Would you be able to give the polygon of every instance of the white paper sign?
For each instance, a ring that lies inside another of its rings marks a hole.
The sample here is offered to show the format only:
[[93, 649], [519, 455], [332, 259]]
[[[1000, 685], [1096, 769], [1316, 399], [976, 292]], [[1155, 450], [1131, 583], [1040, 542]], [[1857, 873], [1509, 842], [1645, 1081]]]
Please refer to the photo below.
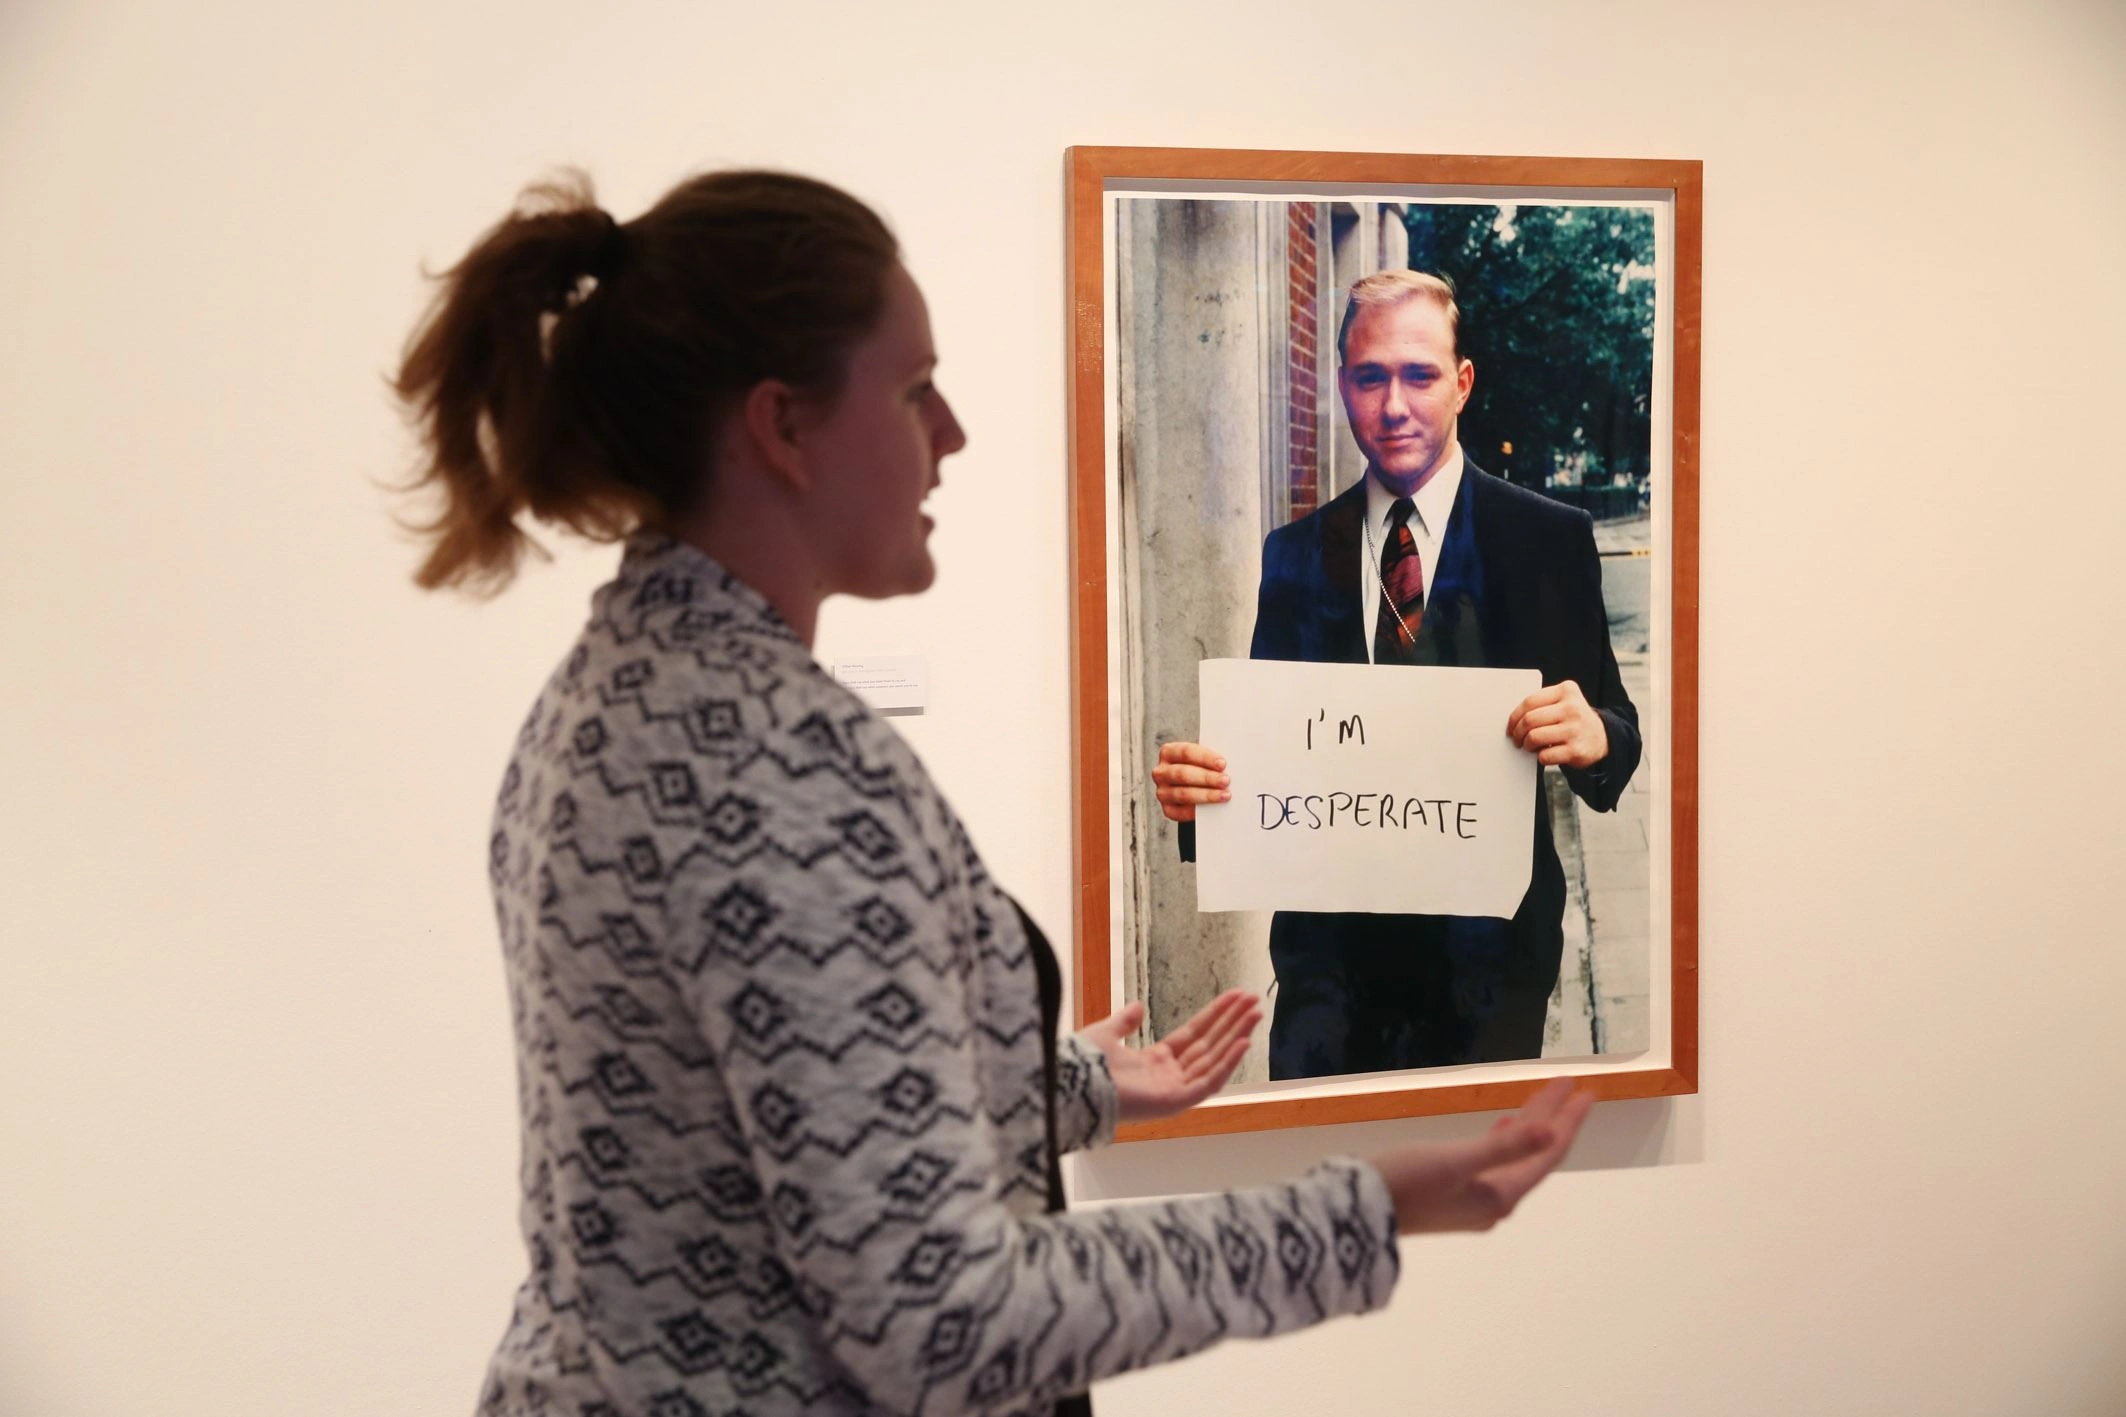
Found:
[[1537, 760], [1510, 740], [1505, 727], [1513, 708], [1541, 686], [1537, 670], [1354, 665], [1220, 659], [1200, 664], [1200, 741], [1226, 757], [1232, 799], [1197, 809], [1196, 870], [1199, 911], [1277, 909], [1511, 917], [1531, 880]]
[[864, 699], [883, 714], [920, 714], [926, 709], [928, 684], [927, 661], [923, 656], [873, 656], [858, 660], [837, 661], [833, 669], [834, 678]]

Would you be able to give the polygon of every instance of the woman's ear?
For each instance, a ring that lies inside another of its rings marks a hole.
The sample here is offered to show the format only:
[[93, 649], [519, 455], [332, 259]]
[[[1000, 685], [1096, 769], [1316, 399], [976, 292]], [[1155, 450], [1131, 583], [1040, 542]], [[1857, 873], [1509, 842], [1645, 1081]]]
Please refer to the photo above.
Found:
[[802, 402], [793, 387], [781, 380], [765, 379], [754, 384], [743, 396], [739, 421], [757, 459], [779, 480], [796, 491], [810, 489], [810, 472], [799, 436], [803, 417]]

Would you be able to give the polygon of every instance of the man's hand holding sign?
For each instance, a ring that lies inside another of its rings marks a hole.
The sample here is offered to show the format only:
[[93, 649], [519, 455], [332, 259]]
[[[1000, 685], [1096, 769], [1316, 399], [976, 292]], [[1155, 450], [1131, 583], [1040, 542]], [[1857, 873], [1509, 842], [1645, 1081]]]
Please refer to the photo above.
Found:
[[1608, 756], [1609, 742], [1605, 724], [1576, 683], [1569, 680], [1534, 693], [1515, 708], [1506, 728], [1515, 745], [1535, 754], [1542, 765], [1576, 768], [1592, 767]]

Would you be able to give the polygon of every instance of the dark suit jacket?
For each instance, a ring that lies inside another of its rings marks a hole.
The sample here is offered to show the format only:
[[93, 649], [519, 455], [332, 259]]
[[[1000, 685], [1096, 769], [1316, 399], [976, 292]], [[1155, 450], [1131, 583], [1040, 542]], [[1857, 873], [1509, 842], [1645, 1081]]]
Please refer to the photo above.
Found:
[[[1467, 460], [1436, 567], [1431, 568], [1415, 657], [1422, 664], [1538, 669], [1545, 685], [1574, 680], [1604, 720], [1610, 743], [1609, 757], [1592, 768], [1565, 770], [1572, 790], [1597, 811], [1613, 809], [1640, 756], [1637, 713], [1622, 684], [1608, 636], [1599, 559], [1587, 514], [1493, 477]], [[1370, 575], [1362, 524], [1368, 500], [1363, 479], [1317, 511], [1271, 533], [1265, 541], [1251, 658], [1323, 662], [1369, 662], [1359, 588]]]
[[[1589, 515], [1493, 477], [1467, 460], [1436, 566], [1428, 570], [1428, 595], [1415, 653], [1420, 664], [1537, 669], [1545, 685], [1574, 680], [1606, 724], [1610, 754], [1591, 768], [1564, 770], [1571, 789], [1597, 811], [1614, 809], [1642, 752], [1636, 711], [1624, 688], [1609, 640], [1599, 561]], [[1313, 513], [1269, 534], [1264, 546], [1251, 658], [1360, 663], [1369, 661], [1359, 587], [1372, 573], [1365, 554], [1366, 491], [1363, 480]], [[1402, 917], [1435, 923], [1470, 966], [1546, 996], [1558, 973], [1565, 892], [1545, 795], [1538, 782], [1531, 886], [1519, 909], [1505, 928], [1438, 917]], [[1273, 928], [1273, 950], [1328, 945], [1351, 929], [1347, 917], [1283, 912]], [[1183, 855], [1193, 857], [1193, 832], [1184, 832]]]

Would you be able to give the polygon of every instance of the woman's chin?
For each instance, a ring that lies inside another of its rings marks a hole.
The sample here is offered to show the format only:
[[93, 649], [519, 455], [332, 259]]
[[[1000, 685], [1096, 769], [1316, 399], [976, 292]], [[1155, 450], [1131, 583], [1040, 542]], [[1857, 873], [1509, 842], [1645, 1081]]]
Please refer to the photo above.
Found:
[[936, 564], [926, 547], [921, 552], [916, 565], [911, 568], [910, 582], [903, 593], [916, 594], [927, 590], [934, 584], [937, 574]]
[[875, 577], [864, 589], [854, 592], [866, 599], [885, 599], [921, 593], [932, 587], [937, 575], [936, 565], [926, 548], [918, 548], [915, 553], [899, 565]]

